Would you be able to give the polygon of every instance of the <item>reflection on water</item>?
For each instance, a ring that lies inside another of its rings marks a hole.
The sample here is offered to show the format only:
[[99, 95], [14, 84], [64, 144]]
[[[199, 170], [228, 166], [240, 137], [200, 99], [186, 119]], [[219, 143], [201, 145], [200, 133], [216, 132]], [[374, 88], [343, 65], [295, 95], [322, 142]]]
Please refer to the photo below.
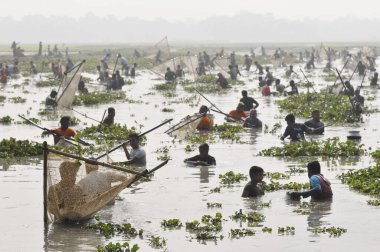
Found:
[[316, 227], [326, 226], [330, 225], [330, 221], [325, 220], [325, 217], [331, 214], [331, 210], [332, 200], [328, 200], [330, 201], [311, 201], [311, 202], [316, 204], [310, 208], [310, 213], [307, 218], [307, 221], [309, 229], [312, 229]]

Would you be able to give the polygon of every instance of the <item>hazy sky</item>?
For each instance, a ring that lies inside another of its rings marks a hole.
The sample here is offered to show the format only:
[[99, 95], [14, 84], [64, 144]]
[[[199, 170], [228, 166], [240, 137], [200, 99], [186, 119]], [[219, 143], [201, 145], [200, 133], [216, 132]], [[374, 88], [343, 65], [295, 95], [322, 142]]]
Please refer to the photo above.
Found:
[[266, 14], [272, 14], [276, 17], [294, 19], [312, 18], [332, 20], [337, 18], [350, 16], [357, 17], [380, 18], [379, 12], [380, 0], [360, 0], [356, 1], [350, 0], [63, 0], [59, 1], [55, 0], [11, 0], [1, 5], [1, 17], [7, 16], [11, 16], [18, 19], [23, 16], [27, 15], [40, 14], [47, 16], [52, 16], [56, 15], [60, 16], [81, 17], [91, 12], [97, 16], [105, 16], [112, 15], [118, 18], [130, 16], [149, 20], [160, 18], [171, 21], [175, 21], [189, 19], [200, 20], [211, 16], [220, 15], [234, 15], [240, 12], [246, 12]]

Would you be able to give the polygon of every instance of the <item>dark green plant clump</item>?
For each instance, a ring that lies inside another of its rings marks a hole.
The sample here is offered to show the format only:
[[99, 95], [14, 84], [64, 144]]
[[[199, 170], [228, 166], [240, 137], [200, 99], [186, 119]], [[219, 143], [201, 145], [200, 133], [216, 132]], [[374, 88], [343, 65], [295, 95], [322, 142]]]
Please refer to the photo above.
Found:
[[111, 242], [104, 246], [99, 245], [96, 247], [98, 252], [135, 252], [139, 250], [141, 248], [136, 244], [134, 244], [131, 248], [129, 244], [130, 243], [125, 242], [121, 244], [122, 243], [113, 243]]
[[177, 229], [181, 228], [183, 226], [181, 221], [178, 219], [167, 219], [169, 220], [165, 220], [161, 221], [161, 226], [162, 226], [166, 228]]
[[348, 184], [351, 189], [356, 190], [362, 193], [373, 195], [380, 195], [380, 163], [372, 167], [361, 169], [354, 171], [350, 171], [346, 173], [341, 174], [339, 177], [343, 183]]
[[325, 140], [321, 141], [300, 141], [295, 143], [287, 144], [281, 147], [273, 147], [260, 151], [258, 155], [263, 156], [276, 156], [280, 157], [289, 156], [293, 157], [302, 156], [317, 156], [338, 157], [358, 156], [363, 154], [366, 152], [363, 148], [364, 145], [358, 145], [352, 141], [348, 140], [344, 142], [340, 142], [338, 137]]
[[236, 173], [236, 174], [232, 171], [230, 171], [224, 174], [221, 174], [219, 175], [220, 183], [224, 185], [230, 185], [236, 183], [240, 183], [241, 181], [245, 181], [248, 179], [247, 175], [245, 175], [240, 173]]
[[88, 106], [90, 105], [105, 104], [118, 102], [127, 101], [131, 103], [134, 103], [135, 101], [127, 99], [126, 94], [123, 92], [91, 92], [93, 93], [81, 94], [77, 96], [76, 95], [73, 105], [84, 105]]
[[43, 153], [42, 144], [41, 144], [27, 140], [17, 140], [14, 138], [11, 138], [7, 139], [3, 139], [0, 143], [0, 158], [26, 157], [42, 155]]
[[318, 233], [318, 234], [322, 233], [326, 233], [330, 234], [330, 237], [340, 237], [342, 234], [347, 232], [347, 229], [333, 226], [334, 227], [328, 227], [330, 228], [324, 227], [317, 227], [312, 230], [313, 233]]
[[311, 93], [309, 98], [307, 94], [303, 93], [297, 96], [290, 96], [282, 100], [276, 102], [279, 106], [281, 111], [285, 111], [288, 113], [293, 113], [297, 117], [310, 118], [313, 110], [319, 110], [321, 114], [321, 119], [326, 122], [345, 123], [349, 123], [356, 122], [357, 118], [352, 111], [352, 106], [347, 96], [338, 96], [333, 94], [317, 93]]
[[86, 229], [90, 229], [99, 231], [101, 234], [108, 238], [116, 234], [123, 234], [127, 236], [128, 237], [134, 237], [138, 236], [142, 237], [143, 233], [142, 229], [138, 230], [131, 225], [130, 223], [122, 224], [105, 223], [99, 220], [99, 218], [96, 218], [96, 223], [86, 225]]
[[218, 235], [218, 234], [222, 229], [222, 214], [220, 213], [216, 213], [214, 218], [210, 215], [203, 215], [200, 223], [197, 219], [191, 222], [186, 222], [185, 227], [186, 225], [186, 230], [192, 233], [195, 233], [195, 238], [199, 240], [215, 240], [219, 238], [222, 239], [223, 237], [222, 235]]

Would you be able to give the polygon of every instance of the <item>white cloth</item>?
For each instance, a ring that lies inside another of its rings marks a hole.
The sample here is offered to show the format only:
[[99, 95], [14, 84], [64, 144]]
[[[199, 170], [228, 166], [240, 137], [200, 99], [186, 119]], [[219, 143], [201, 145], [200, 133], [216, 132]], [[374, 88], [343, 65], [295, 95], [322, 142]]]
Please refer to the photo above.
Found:
[[144, 149], [139, 148], [137, 149], [132, 149], [130, 152], [130, 158], [132, 159], [136, 158], [136, 160], [133, 164], [133, 165], [138, 166], [146, 166], [146, 153]]
[[111, 183], [114, 182], [118, 181], [122, 181], [124, 177], [113, 172], [100, 172], [96, 170], [95, 170], [86, 175], [85, 177], [78, 182], [78, 185], [82, 188], [84, 195], [88, 196], [93, 195], [95, 195], [103, 193], [109, 189], [111, 188]]

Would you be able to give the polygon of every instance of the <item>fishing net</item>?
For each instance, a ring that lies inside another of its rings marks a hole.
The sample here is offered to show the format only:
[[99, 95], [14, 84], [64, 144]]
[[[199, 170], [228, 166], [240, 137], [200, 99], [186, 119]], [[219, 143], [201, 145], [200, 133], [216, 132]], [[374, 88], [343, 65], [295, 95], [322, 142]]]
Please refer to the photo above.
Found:
[[[68, 220], [75, 221], [84, 220], [90, 218], [98, 211], [108, 204], [112, 202], [117, 195], [125, 188], [129, 186], [136, 179], [136, 175], [128, 174], [121, 172], [102, 166], [88, 164], [75, 159], [70, 159], [65, 156], [49, 153], [47, 162], [48, 206], [48, 216], [51, 221], [61, 221]], [[91, 171], [87, 175], [86, 170]]]
[[216, 65], [215, 69], [219, 72], [223, 74], [225, 77], [229, 76], [229, 70], [230, 60], [228, 58], [224, 57], [220, 57], [214, 60], [214, 64]]
[[152, 69], [151, 70], [152, 72], [160, 76], [160, 77], [164, 77], [165, 75], [166, 69], [169, 67], [172, 71], [176, 72], [175, 71], [178, 65], [181, 65], [181, 59], [180, 57], [176, 57], [176, 58], [171, 59], [157, 66], [156, 66]]
[[79, 82], [81, 78], [81, 74], [83, 70], [83, 68], [84, 62], [80, 62], [75, 65], [72, 69], [67, 70], [67, 71], [63, 78], [62, 83], [58, 91], [57, 100], [57, 105], [59, 109], [66, 107], [71, 107], [72, 103], [74, 102], [75, 96], [76, 90], [77, 92]]
[[196, 80], [197, 74], [196, 69], [199, 63], [198, 60], [197, 56], [192, 56], [188, 55], [190, 56], [182, 56], [181, 59], [185, 67], [186, 72], [194, 76], [194, 81]]
[[154, 47], [158, 50], [156, 51], [160, 51], [160, 59], [163, 61], [165, 61], [171, 58], [169, 43], [167, 37], [165, 37], [157, 43], [156, 43]]
[[202, 119], [202, 115], [197, 114], [192, 116], [188, 116], [182, 119], [179, 123], [174, 126], [169, 130], [167, 132], [170, 136], [175, 137], [184, 138], [195, 133], [197, 127]]

